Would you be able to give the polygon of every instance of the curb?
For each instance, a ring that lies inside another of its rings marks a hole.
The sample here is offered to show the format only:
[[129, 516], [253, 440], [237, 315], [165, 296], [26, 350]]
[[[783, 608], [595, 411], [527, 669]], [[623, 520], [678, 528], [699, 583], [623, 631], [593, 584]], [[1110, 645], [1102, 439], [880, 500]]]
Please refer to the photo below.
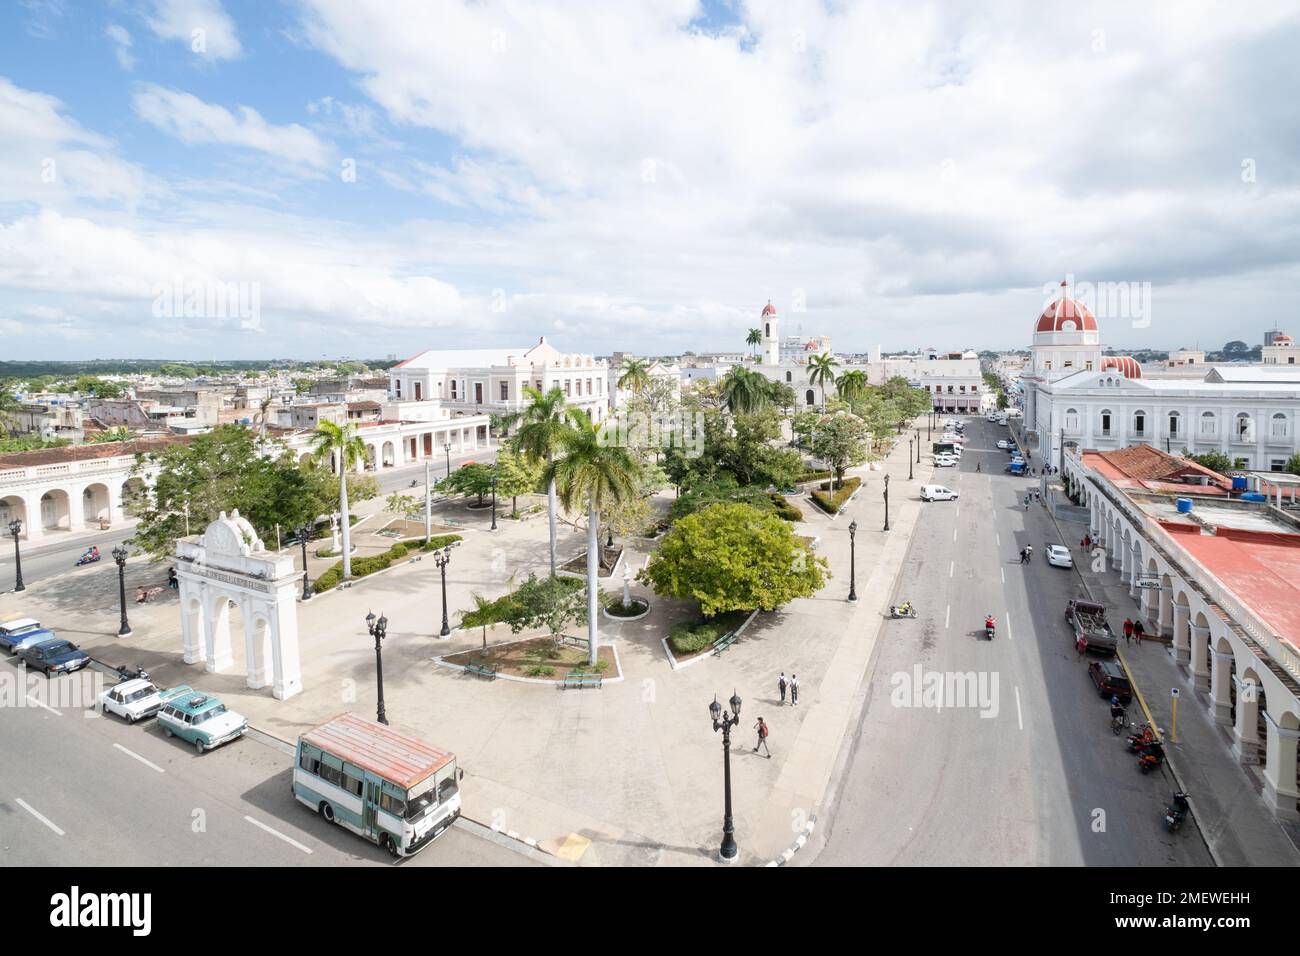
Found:
[[[678, 660], [673, 654], [668, 643], [668, 637], [661, 638], [661, 643], [668, 658], [671, 670], [677, 670], [694, 664], [713, 656], [717, 656], [718, 650], [712, 647], [707, 651], [695, 655], [682, 661]], [[755, 618], [760, 609], [755, 609], [745, 621], [736, 629], [735, 634], [737, 639]]]
[[806, 845], [815, 830], [817, 819], [816, 814], [813, 814], [793, 844], [782, 852], [781, 856], [765, 864], [766, 867], [780, 867], [788, 864], [795, 854]]
[[[493, 679], [520, 683], [546, 685], [559, 688], [563, 686], [563, 681], [546, 678], [532, 678], [501, 674], [497, 674]], [[618, 670], [617, 676], [607, 678], [601, 675], [602, 687], [606, 684], [615, 684], [625, 682], [626, 678], [622, 672], [621, 661], [615, 642], [606, 642], [603, 646], [609, 647], [615, 658], [615, 663]], [[434, 665], [465, 673], [465, 665], [454, 664], [440, 657], [435, 657], [430, 660]], [[501, 642], [488, 647], [495, 647], [517, 642]]]

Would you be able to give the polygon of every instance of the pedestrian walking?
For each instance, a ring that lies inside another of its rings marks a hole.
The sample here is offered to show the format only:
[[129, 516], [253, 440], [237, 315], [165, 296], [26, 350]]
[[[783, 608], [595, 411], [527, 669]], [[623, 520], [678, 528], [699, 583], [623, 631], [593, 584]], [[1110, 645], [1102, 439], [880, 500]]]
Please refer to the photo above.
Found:
[[797, 706], [798, 700], [798, 686], [797, 676], [792, 673], [789, 685], [790, 696], [792, 706]]
[[1123, 625], [1123, 632], [1126, 643], [1131, 643], [1135, 628], [1134, 622], [1130, 619], [1126, 618]]
[[1142, 642], [1144, 635], [1144, 626], [1140, 618], [1134, 622], [1133, 629], [1133, 635], [1138, 644]]
[[977, 466], [976, 470], [978, 474], [981, 470], [981, 465], [978, 461]]
[[755, 729], [757, 733], [757, 742], [753, 749], [756, 754], [761, 746], [770, 760], [771, 754], [767, 742], [769, 731], [768, 727], [760, 715], [755, 725]]
[[1076, 641], [1076, 649], [1078, 653], [1079, 659], [1083, 659], [1086, 654], [1088, 643], [1086, 637], [1081, 634]]
[[1028, 511], [1030, 502], [1030, 498], [1027, 494], [1024, 499], [1024, 505], [1026, 512]]
[[787, 683], [788, 683], [783, 672], [781, 672], [778, 682], [778, 686], [781, 705], [784, 706], [786, 698]]

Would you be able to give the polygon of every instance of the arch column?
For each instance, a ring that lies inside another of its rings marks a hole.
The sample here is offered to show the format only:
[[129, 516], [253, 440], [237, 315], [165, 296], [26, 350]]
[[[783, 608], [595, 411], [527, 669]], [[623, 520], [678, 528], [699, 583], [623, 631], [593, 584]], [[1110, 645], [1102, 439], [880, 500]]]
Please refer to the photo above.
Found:
[[1138, 598], [1139, 591], [1136, 585], [1139, 575], [1139, 570], [1141, 562], [1141, 554], [1140, 547], [1135, 539], [1131, 544], [1131, 551], [1128, 570], [1128, 575], [1129, 595], [1133, 598]]
[[1187, 666], [1190, 658], [1190, 643], [1189, 639], [1190, 611], [1188, 606], [1180, 602], [1173, 602], [1173, 612], [1172, 641], [1171, 652], [1175, 663], [1182, 666]]
[[1258, 683], [1252, 679], [1241, 676], [1233, 676], [1233, 683], [1236, 689], [1236, 717], [1233, 734], [1233, 755], [1243, 765], [1256, 765], [1259, 759], [1258, 722], [1258, 697], [1260, 690]]
[[1158, 634], [1167, 637], [1172, 636], [1174, 629], [1174, 611], [1172, 592], [1172, 583], [1166, 578], [1161, 578], [1161, 590], [1157, 592], [1158, 613], [1156, 622]]
[[1188, 629], [1191, 637], [1190, 670], [1196, 689], [1208, 692], [1211, 673], [1209, 639], [1210, 630], [1208, 626], [1201, 626], [1189, 622]]
[[205, 646], [205, 670], [214, 673], [230, 668], [233, 664], [233, 657], [230, 630], [228, 597], [222, 594], [215, 597], [210, 597], [204, 606]]
[[1263, 799], [1279, 820], [1294, 821], [1300, 818], [1297, 808], [1297, 801], [1300, 797], [1297, 791], [1297, 751], [1300, 746], [1300, 729], [1281, 727], [1270, 712], [1266, 709], [1264, 716], [1267, 725], [1266, 764], [1264, 775]]
[[270, 684], [270, 652], [271, 630], [269, 622], [260, 615], [254, 616], [252, 610], [247, 601], [241, 601], [240, 605], [244, 618], [244, 629], [246, 672], [246, 686], [252, 689], [260, 689]]
[[1232, 652], [1223, 652], [1210, 647], [1211, 661], [1210, 688], [1210, 714], [1216, 722], [1225, 726], [1230, 723], [1231, 700], [1230, 695], [1230, 679], [1233, 656]]

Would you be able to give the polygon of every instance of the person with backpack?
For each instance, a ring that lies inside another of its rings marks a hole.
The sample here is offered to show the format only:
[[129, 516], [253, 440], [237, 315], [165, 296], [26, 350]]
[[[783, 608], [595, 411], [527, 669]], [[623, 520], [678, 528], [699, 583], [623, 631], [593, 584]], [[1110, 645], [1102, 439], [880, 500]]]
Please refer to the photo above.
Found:
[[798, 685], [797, 676], [792, 674], [789, 684], [789, 687], [792, 706], [797, 706], [798, 700]]
[[782, 671], [778, 681], [778, 687], [781, 705], [784, 705], [786, 699], [787, 681]]
[[758, 752], [760, 745], [764, 750], [769, 760], [771, 755], [767, 742], [770, 730], [761, 716], [757, 720], [755, 727], [757, 734], [757, 742], [753, 750], [754, 754]]
[[1142, 642], [1145, 631], [1141, 618], [1133, 622], [1133, 636], [1139, 645]]

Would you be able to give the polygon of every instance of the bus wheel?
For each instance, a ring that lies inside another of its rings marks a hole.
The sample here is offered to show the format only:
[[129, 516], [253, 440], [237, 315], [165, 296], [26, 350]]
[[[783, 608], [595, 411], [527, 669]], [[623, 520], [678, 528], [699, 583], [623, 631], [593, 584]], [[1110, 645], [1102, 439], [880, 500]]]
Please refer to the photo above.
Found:
[[327, 801], [322, 801], [318, 807], [318, 811], [320, 815], [327, 823], [335, 823], [335, 815], [331, 805]]
[[385, 848], [394, 859], [400, 858], [399, 848], [395, 841], [389, 833], [384, 833], [383, 844]]

